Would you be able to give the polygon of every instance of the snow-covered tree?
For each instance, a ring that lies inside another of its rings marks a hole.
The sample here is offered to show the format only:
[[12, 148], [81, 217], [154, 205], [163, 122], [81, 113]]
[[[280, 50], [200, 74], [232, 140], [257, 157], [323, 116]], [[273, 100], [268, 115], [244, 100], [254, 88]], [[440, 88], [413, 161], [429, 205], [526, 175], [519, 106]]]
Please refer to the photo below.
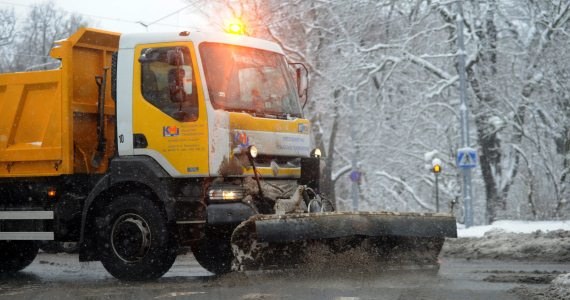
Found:
[[[424, 154], [435, 149], [444, 163], [444, 172], [440, 178], [442, 198], [446, 203], [460, 195], [459, 174], [455, 166], [455, 155], [459, 146], [457, 49], [456, 45], [458, 16], [455, 2], [434, 0], [334, 1], [291, 1], [229, 0], [208, 2], [205, 11], [219, 20], [232, 16], [245, 20], [249, 34], [276, 41], [282, 45], [291, 60], [305, 62], [311, 71], [310, 101], [305, 110], [313, 121], [317, 144], [324, 145], [332, 168], [326, 176], [335, 187], [339, 208], [350, 208], [348, 175], [353, 157], [365, 176], [359, 187], [362, 208], [398, 210], [434, 210], [433, 177], [424, 167]], [[482, 0], [464, 2], [464, 16], [470, 108], [472, 115], [471, 138], [480, 155], [480, 166], [474, 176], [476, 220], [489, 222], [500, 218], [532, 216], [542, 218], [563, 214], [568, 193], [568, 76], [569, 10], [570, 3], [566, 0], [533, 1]]]

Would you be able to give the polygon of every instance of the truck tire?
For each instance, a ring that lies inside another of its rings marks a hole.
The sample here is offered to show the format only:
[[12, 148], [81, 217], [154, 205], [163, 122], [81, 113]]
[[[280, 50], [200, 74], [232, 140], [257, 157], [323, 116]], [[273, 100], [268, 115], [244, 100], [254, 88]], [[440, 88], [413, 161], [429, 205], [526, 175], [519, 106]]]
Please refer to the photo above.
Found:
[[99, 248], [101, 252], [101, 261], [106, 270], [112, 275], [120, 280], [133, 281], [150, 280], [159, 278], [169, 270], [173, 264], [177, 255], [176, 244], [168, 227], [165, 218], [160, 211], [149, 199], [139, 195], [127, 195], [120, 197], [107, 206], [102, 216], [104, 220], [99, 231], [102, 235], [99, 241]]
[[195, 242], [191, 245], [191, 249], [194, 256], [200, 265], [205, 269], [212, 273], [219, 275], [231, 272], [231, 270], [233, 255], [231, 248], [231, 230], [225, 229], [212, 229], [210, 228], [206, 230], [206, 236], [203, 238]]
[[17, 272], [25, 268], [32, 263], [37, 255], [39, 247], [36, 241], [0, 241], [0, 273], [10, 273]]

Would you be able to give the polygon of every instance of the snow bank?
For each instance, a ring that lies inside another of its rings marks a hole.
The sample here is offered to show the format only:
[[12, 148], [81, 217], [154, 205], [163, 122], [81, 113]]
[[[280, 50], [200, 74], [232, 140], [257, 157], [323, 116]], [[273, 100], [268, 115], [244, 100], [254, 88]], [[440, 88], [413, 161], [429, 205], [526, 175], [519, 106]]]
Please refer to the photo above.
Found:
[[466, 228], [458, 223], [458, 239], [447, 239], [442, 250], [442, 256], [472, 259], [506, 259], [540, 261], [570, 261], [570, 221], [497, 221], [490, 225]]
[[451, 257], [471, 259], [496, 259], [536, 261], [565, 262], [570, 261], [570, 231], [562, 230], [555, 230], [547, 232], [543, 231], [536, 231], [532, 233], [509, 233], [501, 229], [493, 229], [485, 234], [483, 237], [475, 237], [451, 239], [446, 239], [441, 255], [445, 257]]
[[[465, 228], [462, 224], [458, 224], [458, 239], [446, 239], [441, 255], [443, 257], [452, 257], [470, 259], [487, 259], [535, 261], [560, 262], [570, 262], [570, 220], [566, 221], [497, 221], [490, 225]], [[526, 286], [518, 287], [512, 290], [523, 299], [549, 300], [554, 299], [570, 299], [570, 274], [562, 274], [557, 277], [545, 288], [533, 288]]]
[[496, 221], [490, 225], [480, 226], [475, 226], [467, 228], [462, 224], [457, 224], [458, 228], [458, 237], [483, 237], [487, 232], [499, 230], [509, 233], [532, 233], [539, 230], [545, 232], [560, 230], [570, 231], [570, 221], [529, 221], [507, 220], [502, 221]]

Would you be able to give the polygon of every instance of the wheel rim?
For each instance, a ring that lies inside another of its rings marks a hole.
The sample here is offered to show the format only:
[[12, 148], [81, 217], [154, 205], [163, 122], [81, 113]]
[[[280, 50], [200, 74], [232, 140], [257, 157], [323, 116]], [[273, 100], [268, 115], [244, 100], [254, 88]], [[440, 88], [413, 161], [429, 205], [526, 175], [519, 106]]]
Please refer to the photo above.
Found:
[[132, 263], [140, 261], [146, 254], [150, 248], [151, 242], [151, 238], [150, 227], [144, 218], [139, 215], [133, 213], [129, 213], [121, 216], [114, 222], [111, 233], [111, 245], [115, 255], [122, 260], [128, 263]]

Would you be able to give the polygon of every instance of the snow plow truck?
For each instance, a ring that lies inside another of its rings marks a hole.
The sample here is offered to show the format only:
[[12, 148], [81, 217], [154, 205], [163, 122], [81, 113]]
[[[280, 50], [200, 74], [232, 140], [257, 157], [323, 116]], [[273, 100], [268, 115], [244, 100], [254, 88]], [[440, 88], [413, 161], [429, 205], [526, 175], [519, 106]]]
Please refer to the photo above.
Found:
[[0, 273], [18, 272], [27, 266], [36, 258], [40, 241], [77, 242], [80, 261], [100, 261], [109, 273], [122, 280], [146, 280], [160, 277], [169, 270], [181, 248], [190, 248], [199, 263], [214, 274], [301, 264], [308, 248], [315, 243], [325, 245], [340, 256], [348, 246], [369, 245], [371, 257], [386, 258], [393, 251], [401, 258], [414, 257], [418, 263], [435, 264], [445, 237], [456, 237], [456, 221], [452, 215], [431, 213], [340, 212], [319, 192], [320, 150], [311, 148], [310, 123], [303, 117], [301, 99], [306, 90], [307, 72], [301, 67], [291, 67], [277, 43], [229, 33], [193, 32], [125, 34], [82, 28], [65, 40], [57, 41], [49, 56], [61, 61], [58, 69], [0, 74]]

